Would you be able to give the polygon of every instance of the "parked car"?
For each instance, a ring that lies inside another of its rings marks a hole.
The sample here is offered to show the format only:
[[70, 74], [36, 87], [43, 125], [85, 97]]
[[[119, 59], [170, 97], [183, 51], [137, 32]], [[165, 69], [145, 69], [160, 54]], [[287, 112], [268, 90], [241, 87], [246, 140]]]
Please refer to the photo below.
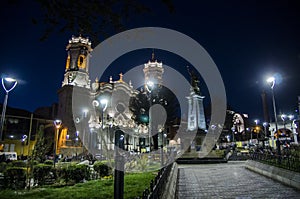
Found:
[[17, 160], [17, 153], [15, 152], [0, 152], [0, 156], [4, 158], [0, 158], [3, 159], [5, 160], [3, 161], [11, 160], [9, 161]]

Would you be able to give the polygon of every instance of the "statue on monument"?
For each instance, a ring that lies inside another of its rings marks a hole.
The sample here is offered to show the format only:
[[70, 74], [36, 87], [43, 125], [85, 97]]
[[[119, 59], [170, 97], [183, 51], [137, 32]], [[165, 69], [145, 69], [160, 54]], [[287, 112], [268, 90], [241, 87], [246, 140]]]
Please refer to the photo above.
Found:
[[196, 94], [201, 95], [199, 85], [198, 87], [199, 79], [193, 70], [190, 70], [189, 66], [187, 66], [187, 69], [191, 79], [191, 84], [192, 88], [195, 93]]

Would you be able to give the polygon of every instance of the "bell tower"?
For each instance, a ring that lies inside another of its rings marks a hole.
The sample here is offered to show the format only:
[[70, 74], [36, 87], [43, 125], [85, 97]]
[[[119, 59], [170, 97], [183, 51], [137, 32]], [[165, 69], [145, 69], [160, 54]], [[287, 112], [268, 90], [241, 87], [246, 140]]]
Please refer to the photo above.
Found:
[[[67, 55], [64, 77], [61, 88], [58, 91], [58, 113], [57, 117], [62, 121], [62, 127], [60, 131], [58, 143], [59, 143], [57, 153], [61, 153], [71, 155], [82, 152], [84, 149], [79, 138], [79, 134], [85, 132], [81, 129], [76, 129], [75, 123], [75, 118], [82, 116], [81, 121], [83, 121], [83, 112], [84, 108], [91, 102], [91, 91], [89, 73], [89, 62], [90, 54], [92, 50], [91, 43], [88, 38], [85, 38], [81, 36], [78, 37], [72, 36], [68, 43], [66, 47]], [[78, 109], [74, 109], [75, 106]]]
[[149, 60], [147, 64], [146, 62], [144, 65], [143, 73], [144, 71], [145, 80], [145, 84], [146, 84], [150, 81], [154, 84], [162, 85], [162, 78], [164, 71], [164, 69], [162, 65], [162, 62], [158, 62], [155, 58], [154, 56], [154, 52], [153, 51], [151, 60]]
[[62, 87], [66, 85], [71, 85], [90, 89], [90, 82], [88, 70], [90, 53], [91, 53], [92, 49], [91, 47], [91, 43], [88, 38], [84, 38], [81, 36], [77, 37], [73, 36], [72, 37], [69, 41], [69, 43], [66, 47], [67, 53], [67, 57], [65, 70], [64, 79], [62, 83]]

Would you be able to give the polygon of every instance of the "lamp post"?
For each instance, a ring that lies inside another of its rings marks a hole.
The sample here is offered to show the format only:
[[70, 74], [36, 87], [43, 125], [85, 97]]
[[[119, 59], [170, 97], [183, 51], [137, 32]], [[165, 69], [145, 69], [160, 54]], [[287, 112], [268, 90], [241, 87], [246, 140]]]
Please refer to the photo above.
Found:
[[[107, 107], [108, 101], [107, 99], [102, 99], [100, 100], [101, 108], [101, 133], [103, 133], [104, 125], [104, 113]], [[103, 136], [101, 136], [101, 152], [102, 154], [103, 144], [102, 142], [104, 141], [105, 143], [105, 140], [102, 140]]]
[[[294, 115], [288, 115], [288, 117], [291, 123], [291, 129], [294, 136], [294, 143], [297, 144], [298, 144], [297, 137], [296, 126], [295, 121], [297, 120], [294, 120]], [[295, 125], [295, 129], [294, 127]]]
[[152, 81], [148, 81], [146, 85], [146, 87], [149, 93], [149, 99], [150, 103], [149, 108], [149, 154], [151, 151], [151, 145], [152, 129], [152, 115], [150, 109], [151, 111], [152, 101], [152, 97], [151, 93], [154, 86], [154, 83]]
[[265, 138], [269, 137], [267, 135], [267, 128], [268, 124], [269, 123], [265, 122], [263, 124], [264, 128], [265, 136]]
[[234, 126], [231, 128], [232, 132], [232, 142], [236, 141], [235, 140], [234, 133], [235, 135], [235, 127]]
[[[275, 81], [275, 77], [269, 77], [267, 80], [268, 83], [270, 84], [272, 96], [273, 108], [275, 120], [275, 129], [278, 134], [278, 124], [277, 120], [276, 105], [274, 91]], [[279, 156], [281, 155], [280, 146], [280, 141], [278, 137], [277, 136], [276, 142], [277, 152]], [[274, 139], [272, 136], [272, 143]], [[280, 156], [279, 158], [279, 164], [280, 162]]]
[[124, 149], [124, 141], [125, 137], [124, 136], [124, 132], [119, 129], [118, 128], [115, 132], [115, 166], [114, 185], [114, 199], [123, 199], [124, 197], [124, 170], [125, 160], [122, 154], [122, 152]]
[[268, 141], [267, 130], [268, 122], [263, 122], [264, 130], [264, 135], [265, 133], [264, 137], [263, 146], [266, 147], [265, 142]]
[[257, 144], [258, 146], [259, 142], [258, 136], [259, 132], [259, 127], [258, 126], [259, 120], [257, 119], [254, 120], [256, 126], [255, 127], [255, 131], [253, 132], [256, 132]]
[[57, 118], [54, 122], [54, 124], [56, 128], [56, 130], [54, 136], [54, 147], [53, 151], [54, 149], [53, 153], [54, 152], [53, 156], [54, 158], [52, 159], [54, 160], [53, 164], [55, 168], [56, 157], [57, 143], [57, 135], [58, 137], [60, 126], [61, 128], [62, 121], [58, 119]]
[[281, 116], [282, 122], [283, 120], [284, 130], [286, 130], [286, 125], [285, 120], [287, 116], [288, 115], [282, 114]]
[[[2, 86], [6, 93], [3, 105], [2, 113], [1, 117], [0, 136], [0, 141], [2, 141], [4, 124], [6, 109], [8, 98], [8, 93], [14, 89], [17, 84], [17, 80], [9, 77], [5, 77], [7, 78], [2, 78]], [[11, 83], [10, 88], [8, 88], [6, 87], [5, 82], [7, 82]]]
[[297, 125], [296, 120], [293, 120], [294, 128], [293, 127], [294, 140], [295, 144], [298, 144], [298, 140], [297, 136], [298, 134], [296, 130], [297, 129]]
[[285, 143], [286, 145], [287, 143], [287, 136], [286, 125], [286, 121], [285, 123], [287, 116], [288, 115], [283, 114], [282, 113], [281, 118], [283, 122], [284, 128]]

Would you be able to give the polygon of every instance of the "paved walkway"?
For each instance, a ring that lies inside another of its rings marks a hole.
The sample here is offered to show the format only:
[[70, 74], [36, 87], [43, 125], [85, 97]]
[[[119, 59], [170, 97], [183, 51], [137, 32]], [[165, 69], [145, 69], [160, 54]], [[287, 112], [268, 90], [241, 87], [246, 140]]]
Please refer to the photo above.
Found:
[[229, 163], [213, 164], [187, 165], [179, 165], [179, 177], [177, 191], [178, 199], [196, 199], [200, 198], [203, 199], [222, 198], [245, 199], [249, 199], [260, 198], [264, 199], [269, 198], [276, 198], [280, 199], [289, 198], [300, 199], [300, 191], [284, 185], [271, 179], [248, 170], [244, 166], [244, 162], [227, 162]]

